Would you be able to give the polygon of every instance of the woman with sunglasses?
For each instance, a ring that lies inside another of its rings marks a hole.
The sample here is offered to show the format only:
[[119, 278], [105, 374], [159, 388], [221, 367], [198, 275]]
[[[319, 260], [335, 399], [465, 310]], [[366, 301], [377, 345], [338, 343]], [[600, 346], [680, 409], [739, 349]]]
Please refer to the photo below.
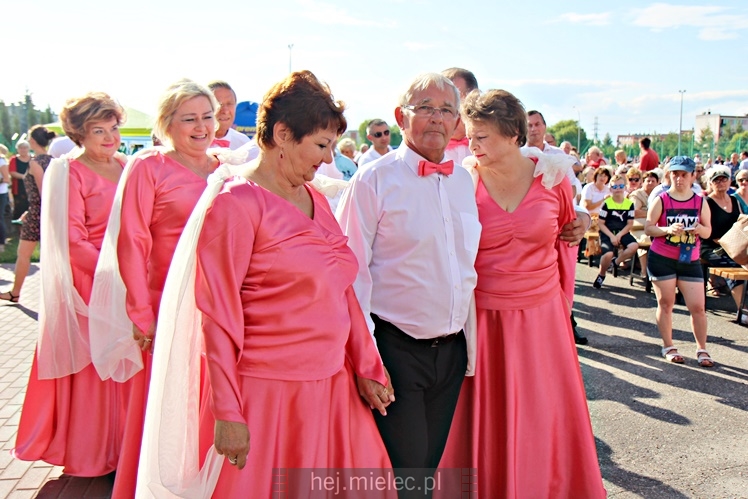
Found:
[[676, 156], [669, 163], [670, 187], [650, 203], [645, 226], [645, 233], [653, 238], [647, 265], [647, 271], [654, 288], [657, 299], [656, 323], [664, 345], [660, 353], [668, 362], [683, 363], [684, 358], [673, 344], [672, 331], [672, 321], [676, 287], [680, 290], [690, 314], [693, 333], [697, 344], [696, 359], [700, 367], [712, 367], [714, 363], [706, 349], [707, 327], [702, 267], [699, 259], [700, 238], [709, 238], [711, 234], [711, 214], [708, 202], [692, 190], [695, 162], [686, 156]]
[[[726, 166], [715, 166], [708, 171], [707, 175], [711, 189], [710, 195], [706, 198], [711, 212], [711, 221], [712, 231], [710, 237], [701, 239], [701, 262], [708, 262], [709, 267], [739, 267], [732, 259], [722, 251], [718, 241], [733, 225], [737, 220], [740, 214], [739, 202], [737, 198], [729, 195], [728, 190], [730, 186], [731, 170]], [[729, 290], [737, 306], [740, 307], [743, 289], [742, 283], [728, 279], [724, 279], [714, 276], [710, 278], [711, 289], [707, 292], [712, 296], [721, 296], [723, 291]], [[748, 171], [738, 173], [744, 178], [748, 178]]]
[[[608, 269], [611, 265], [615, 272], [619, 264], [633, 257], [638, 249], [638, 244], [635, 238], [630, 234], [634, 221], [634, 202], [626, 196], [626, 190], [625, 176], [616, 173], [612, 178], [609, 186], [612, 196], [605, 199], [600, 209], [598, 223], [602, 254], [600, 260], [600, 267], [599, 274], [593, 283], [594, 288], [601, 288]], [[614, 260], [619, 247], [624, 248]]]
[[642, 187], [642, 177], [643, 175], [640, 169], [636, 167], [632, 167], [628, 169], [625, 175], [626, 184], [627, 184], [625, 191], [625, 196], [630, 197], [633, 192]]

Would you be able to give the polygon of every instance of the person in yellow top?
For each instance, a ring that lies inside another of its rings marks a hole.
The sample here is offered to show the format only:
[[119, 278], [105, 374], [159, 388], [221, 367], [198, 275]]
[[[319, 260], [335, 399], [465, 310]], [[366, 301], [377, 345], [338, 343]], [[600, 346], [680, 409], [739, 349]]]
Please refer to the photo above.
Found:
[[[600, 234], [600, 245], [602, 251], [599, 274], [593, 283], [594, 288], [601, 288], [608, 269], [612, 263], [614, 275], [616, 275], [619, 263], [631, 258], [635, 255], [638, 248], [638, 244], [630, 232], [634, 222], [634, 204], [632, 200], [626, 197], [626, 183], [625, 176], [620, 174], [614, 174], [611, 179], [609, 185], [612, 196], [605, 199], [600, 209], [598, 223]], [[614, 259], [619, 247], [623, 248], [622, 252]]]

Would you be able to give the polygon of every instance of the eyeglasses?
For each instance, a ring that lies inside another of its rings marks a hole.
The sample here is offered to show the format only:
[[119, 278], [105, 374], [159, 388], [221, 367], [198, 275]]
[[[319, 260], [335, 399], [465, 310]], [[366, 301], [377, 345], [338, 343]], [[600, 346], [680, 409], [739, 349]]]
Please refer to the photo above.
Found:
[[623, 189], [625, 188], [625, 184], [614, 184], [616, 185], [611, 185], [610, 188], [615, 190], [616, 189]]
[[713, 178], [712, 181], [713, 182], [724, 182], [729, 181], [728, 177], [722, 176], [718, 176], [720, 177]]
[[387, 136], [391, 135], [390, 134], [390, 130], [383, 130], [385, 131], [376, 132], [371, 134], [373, 137], [378, 138], [382, 137], [382, 135]]
[[739, 183], [748, 182], [748, 178], [740, 178], [736, 179], [737, 182]]
[[406, 105], [402, 107], [411, 111], [414, 112], [415, 115], [423, 117], [429, 117], [434, 115], [438, 111], [444, 119], [452, 119], [456, 117], [456, 112], [453, 108], [445, 107], [439, 107], [439, 108], [426, 105], [412, 106], [414, 105]]
[[631, 177], [633, 178], [629, 178], [629, 182], [638, 182], [642, 179], [638, 177]]
[[704, 169], [697, 169], [696, 168], [695, 173], [703, 173], [704, 171]]

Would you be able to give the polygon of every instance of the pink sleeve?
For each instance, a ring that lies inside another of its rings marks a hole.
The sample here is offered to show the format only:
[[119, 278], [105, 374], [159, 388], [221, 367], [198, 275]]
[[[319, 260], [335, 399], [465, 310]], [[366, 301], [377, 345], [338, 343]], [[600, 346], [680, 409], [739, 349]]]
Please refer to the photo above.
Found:
[[93, 277], [99, 255], [99, 251], [88, 239], [89, 235], [88, 230], [85, 224], [86, 216], [86, 208], [82, 190], [83, 188], [80, 176], [76, 172], [71, 171], [69, 177], [68, 222], [68, 230], [70, 261], [72, 265], [81, 270], [91, 277]]
[[346, 296], [351, 323], [351, 331], [346, 346], [346, 356], [351, 363], [357, 376], [374, 380], [386, 386], [386, 378], [382, 361], [369, 330], [352, 286], [346, 290]]
[[206, 216], [197, 249], [196, 306], [203, 314], [202, 323], [209, 377], [212, 389], [211, 406], [216, 420], [236, 422], [245, 422], [243, 415], [243, 406], [237, 366], [242, 356], [245, 335], [244, 310], [241, 293], [242, 284], [247, 274], [255, 237], [253, 224], [248, 222], [244, 209], [231, 202], [231, 194], [220, 194]]
[[[558, 255], [558, 264], [562, 290], [571, 304], [573, 303], [574, 295], [575, 275], [578, 247], [569, 247], [568, 243], [556, 237], [556, 247]], [[575, 219], [576, 215], [572, 201], [571, 183], [565, 178], [562, 183], [553, 188], [558, 193], [559, 207], [559, 218], [558, 222], [559, 230], [565, 225]]]
[[148, 283], [148, 262], [152, 249], [152, 235], [150, 229], [156, 195], [155, 179], [152, 173], [152, 163], [156, 157], [136, 160], [133, 165], [125, 184], [122, 199], [120, 232], [117, 243], [117, 253], [121, 275], [126, 289], [126, 307], [129, 318], [142, 332], [146, 332], [155, 321]]

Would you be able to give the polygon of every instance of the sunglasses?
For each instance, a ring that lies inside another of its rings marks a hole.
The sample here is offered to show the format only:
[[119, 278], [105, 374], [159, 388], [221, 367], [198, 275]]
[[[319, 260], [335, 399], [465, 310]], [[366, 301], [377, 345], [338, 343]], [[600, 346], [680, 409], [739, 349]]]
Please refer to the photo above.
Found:
[[628, 179], [630, 180], [628, 181], [633, 182], [638, 182], [642, 179], [638, 177], [633, 177]]
[[390, 134], [390, 130], [383, 130], [385, 131], [376, 132], [371, 134], [373, 137], [378, 138], [382, 137], [382, 135], [387, 136], [391, 135]]
[[623, 189], [625, 188], [625, 184], [614, 184], [616, 185], [611, 185], [610, 188], [615, 190], [616, 189]]
[[736, 181], [739, 183], [748, 182], [748, 178], [738, 178]]

